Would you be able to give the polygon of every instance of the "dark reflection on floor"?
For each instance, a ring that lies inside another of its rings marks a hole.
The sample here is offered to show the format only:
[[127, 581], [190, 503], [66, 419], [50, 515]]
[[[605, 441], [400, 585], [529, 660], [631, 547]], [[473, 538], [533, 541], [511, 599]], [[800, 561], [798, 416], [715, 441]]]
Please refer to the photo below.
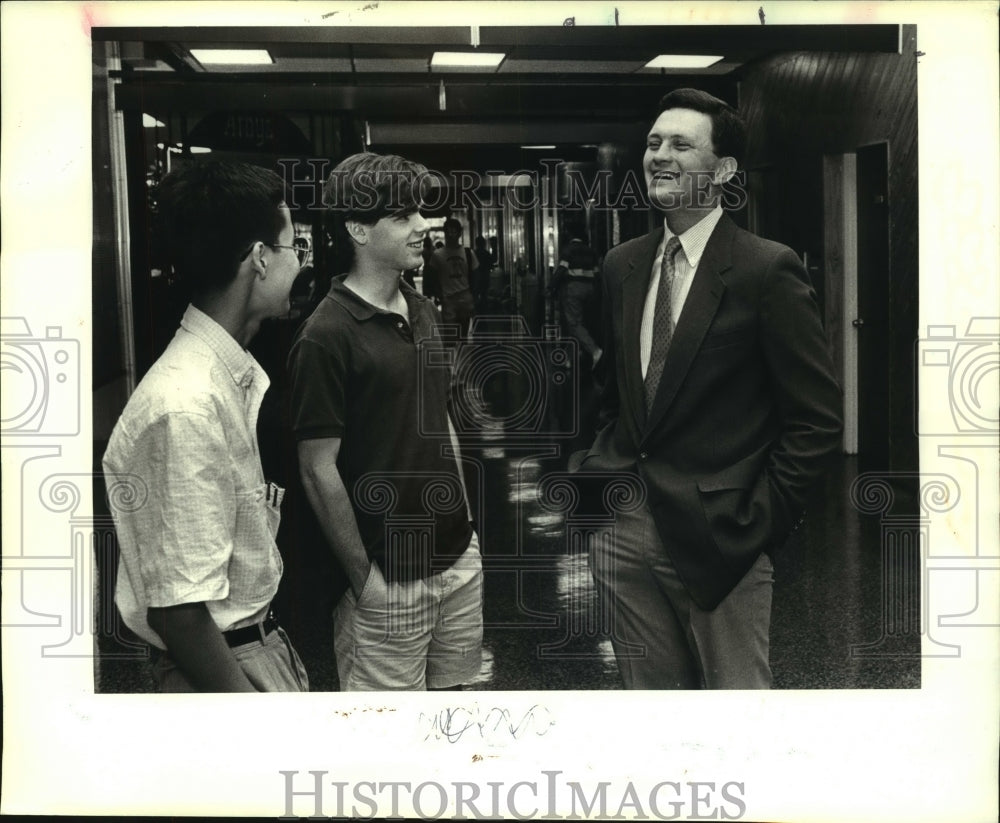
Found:
[[[570, 451], [585, 443], [593, 409], [592, 381], [585, 363], [574, 375], [542, 344], [546, 389], [540, 392], [514, 370], [502, 369], [468, 397], [480, 426], [462, 447], [467, 476], [477, 510], [484, 561], [484, 658], [479, 675], [469, 687], [479, 690], [596, 690], [621, 688], [605, 620], [597, 607], [582, 536], [608, 525], [565, 496], [572, 494], [559, 481]], [[920, 686], [918, 586], [916, 559], [903, 552], [884, 559], [879, 518], [861, 514], [851, 505], [849, 489], [857, 474], [856, 460], [841, 457], [823, 479], [801, 529], [774, 555], [775, 582], [771, 637], [771, 660], [775, 689], [912, 688]], [[338, 689], [329, 614], [343, 584], [329, 560], [328, 552], [292, 509], [280, 540], [287, 567], [278, 601], [281, 618], [308, 671], [313, 691]], [[150, 692], [152, 683], [144, 660], [123, 656], [129, 651], [112, 638], [101, 636], [97, 675], [99, 692]], [[525, 412], [524, 403], [540, 403], [536, 421]], [[287, 450], [291, 444], [276, 435], [274, 443]]]

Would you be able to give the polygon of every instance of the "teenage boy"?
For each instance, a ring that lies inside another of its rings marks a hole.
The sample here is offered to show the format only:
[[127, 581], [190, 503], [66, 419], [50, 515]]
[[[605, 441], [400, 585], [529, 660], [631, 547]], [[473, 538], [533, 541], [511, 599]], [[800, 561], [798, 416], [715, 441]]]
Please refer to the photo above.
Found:
[[269, 609], [283, 568], [275, 541], [282, 490], [264, 481], [256, 434], [256, 418], [270, 380], [246, 348], [264, 319], [288, 313], [289, 291], [300, 267], [282, 179], [268, 170], [242, 164], [213, 163], [191, 166], [167, 176], [157, 192], [166, 244], [176, 274], [188, 285], [193, 296], [176, 335], [134, 391], [113, 432], [103, 462], [111, 500], [118, 483], [134, 484], [140, 505], [113, 507], [121, 553], [115, 600], [126, 625], [153, 648], [154, 678], [164, 692], [306, 691], [309, 685], [301, 661]]
[[428, 224], [421, 215], [419, 185], [427, 170], [400, 157], [364, 153], [351, 156], [337, 166], [324, 188], [324, 202], [332, 211], [341, 275], [335, 278], [328, 294], [298, 333], [290, 354], [292, 418], [304, 488], [326, 538], [351, 583], [334, 612], [334, 643], [342, 690], [413, 690], [454, 688], [468, 682], [479, 670], [482, 644], [482, 564], [476, 535], [471, 525], [455, 439], [447, 409], [450, 369], [435, 307], [401, 278], [401, 272], [418, 267]]

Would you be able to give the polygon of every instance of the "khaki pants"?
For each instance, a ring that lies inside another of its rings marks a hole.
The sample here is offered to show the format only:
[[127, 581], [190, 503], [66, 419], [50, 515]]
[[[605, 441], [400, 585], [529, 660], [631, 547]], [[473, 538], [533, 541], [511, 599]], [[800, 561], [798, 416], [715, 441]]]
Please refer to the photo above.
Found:
[[[258, 640], [232, 648], [233, 653], [247, 677], [257, 690], [263, 692], [305, 692], [309, 690], [307, 674], [303, 665], [283, 629], [279, 628], [272, 632], [262, 641]], [[184, 693], [197, 691], [166, 653], [160, 653], [153, 662], [153, 674], [160, 691], [166, 693]]]

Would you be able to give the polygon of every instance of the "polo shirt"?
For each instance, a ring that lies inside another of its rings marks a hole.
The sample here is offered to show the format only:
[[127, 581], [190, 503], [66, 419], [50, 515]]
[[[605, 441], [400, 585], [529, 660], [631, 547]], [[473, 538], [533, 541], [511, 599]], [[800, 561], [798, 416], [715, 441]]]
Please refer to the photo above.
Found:
[[451, 378], [448, 349], [438, 332], [438, 313], [431, 302], [402, 281], [399, 287], [407, 303], [408, 317], [377, 308], [347, 288], [344, 275], [334, 279], [327, 295], [296, 334], [289, 356], [292, 431], [296, 439], [341, 438], [337, 467], [348, 493], [368, 557], [379, 565], [386, 579], [403, 581], [424, 578], [450, 567], [469, 545], [472, 532], [463, 485], [449, 431], [448, 402]]

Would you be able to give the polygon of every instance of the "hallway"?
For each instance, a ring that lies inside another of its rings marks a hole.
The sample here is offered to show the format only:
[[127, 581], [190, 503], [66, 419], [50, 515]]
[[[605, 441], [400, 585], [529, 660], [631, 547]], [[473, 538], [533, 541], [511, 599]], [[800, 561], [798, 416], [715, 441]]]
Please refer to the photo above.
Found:
[[[586, 432], [590, 374], [581, 368], [578, 400], [569, 403], [565, 393], [575, 385], [573, 378], [549, 382], [563, 391], [533, 392], [512, 370], [499, 368], [474, 394], [480, 430], [463, 439], [463, 460], [478, 517], [484, 561], [484, 655], [481, 671], [469, 687], [476, 690], [601, 690], [622, 688], [609, 639], [599, 612], [580, 534], [607, 526], [586, 504], [577, 505], [563, 474], [569, 453], [588, 441], [571, 412], [580, 408]], [[850, 502], [850, 488], [858, 473], [857, 459], [841, 457], [816, 491], [803, 525], [774, 556], [775, 575], [770, 654], [775, 689], [912, 688], [920, 687], [918, 577], [906, 574], [908, 561], [891, 580], [905, 580], [897, 601], [883, 605], [883, 590], [900, 591], [884, 581], [879, 521], [874, 516], [862, 515]], [[287, 564], [275, 608], [305, 664], [313, 691], [338, 690], [329, 613], [343, 585], [329, 561], [328, 552], [288, 508], [293, 485], [285, 478], [290, 490], [279, 540]], [[106, 633], [98, 638], [103, 657], [97, 664], [96, 691], [113, 693], [153, 691], [146, 660], [132, 655]], [[261, 415], [261, 440], [265, 463], [286, 460], [291, 446], [279, 456], [283, 436], [272, 428], [280, 414]], [[877, 641], [888, 633], [884, 654], [856, 648]], [[527, 421], [530, 431], [504, 432], [504, 421]], [[523, 410], [533, 402], [544, 420]]]

